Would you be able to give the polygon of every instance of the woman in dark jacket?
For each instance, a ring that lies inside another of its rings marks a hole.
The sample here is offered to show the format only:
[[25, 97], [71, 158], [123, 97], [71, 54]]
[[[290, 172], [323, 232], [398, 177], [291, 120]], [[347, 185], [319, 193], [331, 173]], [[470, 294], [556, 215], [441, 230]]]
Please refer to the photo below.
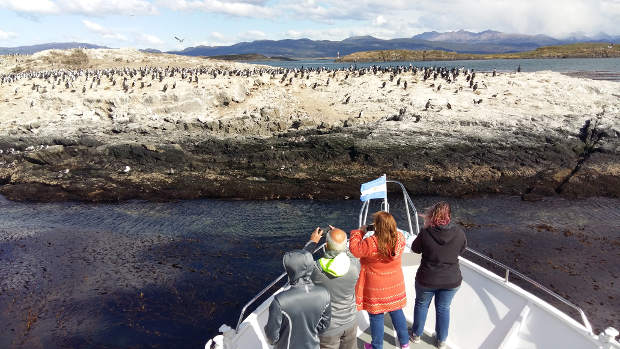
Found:
[[431, 300], [435, 296], [436, 323], [435, 327], [436, 337], [436, 344], [438, 348], [444, 348], [448, 333], [451, 301], [461, 284], [462, 278], [458, 261], [458, 257], [466, 249], [466, 239], [464, 231], [460, 227], [450, 223], [450, 205], [446, 202], [439, 202], [433, 206], [424, 214], [419, 216], [424, 217], [424, 227], [414, 241], [411, 248], [413, 252], [422, 254], [422, 260], [417, 272], [415, 282], [416, 295], [414, 311], [414, 321], [410, 335], [411, 341], [415, 343], [419, 342], [424, 329], [427, 313]]

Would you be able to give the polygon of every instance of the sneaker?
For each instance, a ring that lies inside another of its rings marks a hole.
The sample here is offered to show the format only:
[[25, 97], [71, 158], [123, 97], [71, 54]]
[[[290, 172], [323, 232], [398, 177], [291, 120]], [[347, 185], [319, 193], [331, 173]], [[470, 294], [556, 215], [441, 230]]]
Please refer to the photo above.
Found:
[[412, 333], [410, 333], [409, 336], [410, 341], [415, 344], [421, 342], [421, 340], [420, 336], [418, 336]]
[[436, 347], [439, 349], [447, 349], [447, 345], [445, 341], [443, 342], [438, 342], [436, 343]]
[[409, 343], [406, 344], [402, 345], [399, 347], [402, 349], [408, 349], [409, 347]]
[[364, 343], [364, 349], [373, 349], [372, 346], [372, 344], [368, 343]]

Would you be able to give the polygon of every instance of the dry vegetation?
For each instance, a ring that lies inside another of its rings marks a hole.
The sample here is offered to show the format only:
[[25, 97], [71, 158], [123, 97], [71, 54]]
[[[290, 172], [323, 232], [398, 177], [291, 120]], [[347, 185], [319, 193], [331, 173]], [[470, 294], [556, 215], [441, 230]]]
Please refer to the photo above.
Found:
[[402, 61], [468, 60], [481, 59], [523, 59], [546, 58], [605, 58], [620, 57], [620, 45], [611, 45], [604, 43], [580, 43], [577, 44], [541, 47], [531, 51], [513, 53], [497, 54], [465, 54], [447, 51], [435, 50], [387, 50], [367, 51], [357, 52], [343, 57], [338, 61], [345, 62], [369, 62]]

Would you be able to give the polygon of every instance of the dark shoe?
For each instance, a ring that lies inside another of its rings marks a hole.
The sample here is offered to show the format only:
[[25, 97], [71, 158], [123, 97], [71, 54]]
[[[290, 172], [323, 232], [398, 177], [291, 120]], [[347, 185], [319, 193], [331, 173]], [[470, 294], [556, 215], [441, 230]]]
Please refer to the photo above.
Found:
[[446, 342], [438, 342], [440, 341], [436, 342], [436, 347], [439, 349], [447, 349], [447, 345]]
[[418, 336], [412, 333], [410, 333], [409, 336], [410, 341], [415, 344], [421, 342], [421, 340], [420, 336]]

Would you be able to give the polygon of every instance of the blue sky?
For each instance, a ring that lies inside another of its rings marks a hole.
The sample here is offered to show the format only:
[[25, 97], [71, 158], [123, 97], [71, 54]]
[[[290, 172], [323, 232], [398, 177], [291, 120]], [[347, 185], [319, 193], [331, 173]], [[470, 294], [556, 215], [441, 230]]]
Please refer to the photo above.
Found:
[[[227, 45], [243, 41], [266, 39], [302, 38], [338, 40], [357, 35], [371, 35], [385, 39], [411, 36], [426, 31], [449, 31], [463, 29], [477, 31], [492, 29], [510, 33], [541, 34], [563, 37], [576, 33], [592, 35], [602, 32], [612, 35], [620, 35], [620, 0], [484, 0], [480, 1], [448, 0], [417, 1], [411, 0], [218, 0], [0, 0], [0, 48], [49, 42], [79, 41], [115, 47], [155, 48], [167, 50], [199, 45]], [[182, 45], [174, 39], [175, 35], [185, 40]]]

